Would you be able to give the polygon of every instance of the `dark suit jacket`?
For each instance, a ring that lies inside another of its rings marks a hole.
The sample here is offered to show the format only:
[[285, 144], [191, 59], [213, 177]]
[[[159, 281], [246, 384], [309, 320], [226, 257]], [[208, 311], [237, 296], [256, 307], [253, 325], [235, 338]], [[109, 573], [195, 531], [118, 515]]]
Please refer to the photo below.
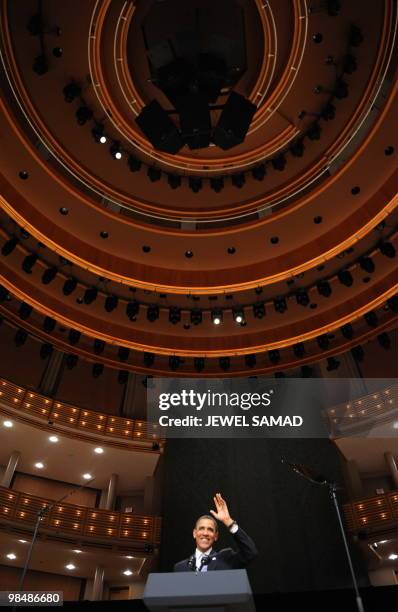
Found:
[[[252, 560], [257, 556], [257, 549], [252, 539], [240, 528], [239, 528], [235, 534], [231, 534], [237, 544], [238, 550], [237, 552], [230, 548], [226, 548], [219, 551], [212, 550], [210, 557], [210, 561], [207, 567], [208, 571], [220, 570], [241, 569], [245, 567]], [[191, 557], [179, 562], [174, 565], [174, 572], [192, 571], [190, 560], [193, 558]]]

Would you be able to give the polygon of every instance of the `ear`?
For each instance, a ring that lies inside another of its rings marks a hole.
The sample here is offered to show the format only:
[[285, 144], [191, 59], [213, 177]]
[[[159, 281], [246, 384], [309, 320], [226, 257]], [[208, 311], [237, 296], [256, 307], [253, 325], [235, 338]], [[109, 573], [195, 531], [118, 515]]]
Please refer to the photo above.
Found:
[[219, 536], [219, 532], [217, 531], [215, 532], [214, 541], [217, 541]]
[[193, 531], [193, 539], [196, 539], [196, 528], [194, 528]]

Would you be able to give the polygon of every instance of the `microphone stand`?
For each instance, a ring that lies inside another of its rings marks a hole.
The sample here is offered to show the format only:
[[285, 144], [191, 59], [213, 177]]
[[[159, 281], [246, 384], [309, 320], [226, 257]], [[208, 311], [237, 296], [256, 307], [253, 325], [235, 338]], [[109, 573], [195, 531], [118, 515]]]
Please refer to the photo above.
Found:
[[339, 507], [336, 493], [339, 488], [336, 482], [329, 480], [306, 466], [299, 464], [294, 464], [289, 462], [282, 458], [281, 462], [286, 464], [295, 472], [307, 480], [307, 481], [320, 486], [327, 486], [329, 490], [329, 494], [333, 502], [337, 517], [345, 549], [347, 559], [351, 575], [353, 586], [355, 593], [358, 612], [364, 612], [363, 601], [359, 592], [358, 584], [349, 548]]

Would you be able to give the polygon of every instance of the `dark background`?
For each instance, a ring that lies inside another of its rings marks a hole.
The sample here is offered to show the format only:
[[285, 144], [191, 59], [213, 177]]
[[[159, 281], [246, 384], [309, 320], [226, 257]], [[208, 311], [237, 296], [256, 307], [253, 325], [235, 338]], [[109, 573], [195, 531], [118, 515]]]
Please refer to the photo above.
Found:
[[[221, 492], [228, 504], [231, 515], [254, 540], [260, 555], [250, 566], [248, 571], [253, 590], [258, 593], [309, 590], [349, 587], [351, 583], [343, 544], [334, 508], [327, 488], [314, 485], [306, 481], [281, 462], [281, 456], [294, 463], [303, 463], [344, 485], [337, 450], [328, 439], [264, 439], [202, 439], [168, 440], [165, 456], [165, 473], [163, 507], [163, 533], [160, 562], [160, 571], [172, 571], [174, 563], [190, 556], [194, 550], [192, 528], [197, 517], [214, 509], [213, 494]], [[221, 524], [217, 549], [234, 545], [233, 538]], [[366, 572], [359, 561], [354, 559], [361, 585], [367, 585]], [[344, 490], [339, 495], [340, 501], [344, 501]]]

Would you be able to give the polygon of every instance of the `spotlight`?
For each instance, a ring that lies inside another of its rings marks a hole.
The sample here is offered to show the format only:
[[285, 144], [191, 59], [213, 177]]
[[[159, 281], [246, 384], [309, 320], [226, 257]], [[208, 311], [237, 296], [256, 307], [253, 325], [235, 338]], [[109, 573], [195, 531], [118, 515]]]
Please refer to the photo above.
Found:
[[68, 336], [68, 340], [70, 344], [74, 346], [75, 345], [78, 343], [81, 337], [81, 332], [77, 330], [73, 329], [70, 329]]
[[283, 314], [287, 309], [287, 303], [285, 298], [283, 297], [276, 297], [273, 302], [275, 311], [281, 314]]
[[395, 295], [387, 300], [387, 304], [390, 309], [391, 310], [396, 314], [398, 314], [398, 295]]
[[20, 328], [19, 328], [16, 333], [14, 337], [14, 342], [16, 346], [16, 347], [20, 347], [24, 345], [27, 339], [28, 335], [28, 333], [24, 330]]
[[213, 177], [211, 178], [210, 179], [210, 185], [211, 189], [217, 193], [219, 193], [224, 187], [224, 178], [222, 177]]
[[383, 349], [388, 350], [391, 348], [391, 339], [387, 332], [383, 332], [377, 336], [377, 339], [380, 345]]
[[331, 286], [329, 282], [326, 280], [322, 280], [318, 281], [316, 286], [317, 286], [318, 293], [322, 296], [327, 298], [331, 296], [332, 292]]
[[71, 82], [63, 88], [64, 101], [70, 103], [81, 94], [81, 88], [77, 83], [73, 82]]
[[237, 307], [233, 309], [233, 317], [236, 323], [238, 324], [242, 324], [244, 321], [244, 312], [242, 308]]
[[364, 359], [365, 354], [364, 351], [363, 347], [361, 345], [357, 345], [351, 349], [351, 353], [354, 359], [359, 362], [362, 362]]
[[95, 142], [99, 143], [104, 144], [107, 142], [107, 138], [104, 132], [104, 125], [100, 123], [96, 123], [94, 127], [92, 128], [91, 132]]
[[99, 339], [95, 339], [94, 341], [93, 348], [94, 353], [98, 355], [102, 353], [104, 350], [106, 345], [104, 341]]
[[32, 274], [32, 269], [38, 259], [38, 255], [36, 253], [32, 253], [32, 254], [26, 256], [23, 261], [22, 266], [23, 271], [28, 274]]
[[19, 317], [23, 320], [25, 320], [29, 318], [33, 310], [32, 306], [24, 302], [22, 302], [19, 309]]
[[117, 379], [119, 384], [122, 385], [126, 384], [128, 380], [128, 371], [124, 370], [119, 370], [118, 375], [118, 379]]
[[129, 302], [128, 303], [126, 307], [126, 313], [128, 317], [131, 321], [135, 321], [137, 316], [139, 312], [140, 305], [138, 301], [134, 300]]
[[34, 72], [38, 75], [41, 76], [47, 73], [48, 71], [48, 63], [46, 57], [42, 54], [34, 58], [34, 62], [32, 67]]
[[104, 364], [100, 363], [94, 363], [92, 367], [92, 376], [95, 378], [97, 378], [102, 375], [102, 374], [104, 370]]
[[344, 324], [341, 328], [341, 332], [344, 338], [351, 340], [354, 336], [354, 330], [352, 324], [348, 323], [346, 324]]
[[74, 278], [68, 278], [65, 282], [63, 288], [63, 293], [65, 296], [69, 296], [76, 289], [77, 285], [77, 280]]
[[161, 171], [160, 169], [153, 166], [150, 166], [147, 171], [147, 175], [150, 181], [152, 182], [156, 182], [160, 180], [161, 176]]
[[305, 307], [309, 305], [310, 299], [308, 293], [305, 289], [299, 289], [296, 294], [296, 298], [297, 304]]
[[154, 354], [148, 352], [144, 352], [143, 358], [143, 362], [146, 367], [150, 367], [153, 365], [155, 358]]
[[191, 309], [190, 318], [191, 322], [193, 325], [197, 325], [201, 323], [202, 323], [202, 312], [200, 309], [196, 308], [192, 310]]
[[105, 308], [106, 312], [110, 313], [116, 309], [118, 305], [119, 300], [117, 296], [115, 295], [108, 295], [105, 301]]
[[53, 352], [53, 345], [49, 343], [45, 343], [41, 345], [40, 350], [40, 358], [43, 360], [48, 359], [46, 358], [50, 357]]
[[359, 27], [358, 27], [353, 24], [352, 24], [350, 28], [349, 37], [349, 42], [350, 46], [357, 47], [361, 45], [363, 41], [363, 37], [362, 32]]
[[118, 357], [120, 361], [127, 361], [129, 357], [130, 353], [130, 350], [126, 347], [119, 347], [118, 352]]
[[332, 120], [335, 118], [336, 109], [334, 105], [330, 102], [323, 108], [321, 112], [321, 116], [323, 120], [327, 121]]
[[179, 356], [170, 356], [169, 359], [169, 366], [172, 371], [176, 371], [180, 366], [181, 364], [181, 360]]
[[246, 355], [245, 356], [245, 363], [246, 367], [251, 368], [255, 367], [257, 362], [257, 359], [255, 354], [248, 354]]
[[307, 365], [305, 365], [301, 367], [301, 376], [304, 378], [308, 378], [312, 377], [313, 372], [313, 368]]
[[0, 285], [0, 302], [3, 302], [9, 299], [10, 295], [8, 291], [4, 286]]
[[48, 268], [44, 271], [42, 275], [41, 282], [46, 285], [47, 285], [52, 282], [55, 278], [58, 272], [58, 268], [55, 266], [51, 266], [53, 267]]
[[151, 305], [147, 307], [147, 319], [149, 322], [153, 322], [159, 318], [159, 307], [156, 305]]
[[55, 329], [56, 323], [55, 319], [52, 318], [48, 316], [47, 315], [44, 319], [43, 324], [43, 329], [48, 333], [50, 333]]
[[353, 278], [351, 274], [348, 270], [340, 270], [337, 275], [338, 279], [340, 283], [347, 287], [348, 287], [352, 286], [353, 282]]
[[225, 371], [229, 370], [230, 368], [230, 358], [226, 356], [224, 357], [220, 357], [219, 360], [219, 367]]
[[194, 177], [190, 176], [188, 180], [189, 186], [191, 190], [195, 193], [198, 193], [202, 188], [202, 179], [199, 177]]
[[271, 160], [272, 165], [275, 170], [282, 171], [285, 169], [286, 163], [286, 158], [284, 154], [280, 154], [275, 158]]
[[223, 314], [221, 310], [219, 309], [213, 309], [211, 312], [211, 318], [214, 325], [220, 325], [222, 322], [223, 318]]
[[260, 319], [264, 317], [266, 313], [265, 305], [264, 302], [258, 302], [254, 304], [253, 305], [253, 314], [255, 318], [259, 318]]
[[197, 372], [199, 372], [203, 371], [205, 364], [205, 359], [202, 357], [195, 357], [194, 360], [194, 367]]
[[333, 371], [338, 369], [340, 365], [340, 361], [335, 358], [336, 357], [328, 357], [327, 360], [327, 366], [326, 368], [328, 372]]
[[357, 69], [357, 62], [355, 56], [351, 55], [352, 54], [348, 54], [344, 57], [343, 62], [343, 70], [345, 73], [350, 75], [354, 73]]
[[82, 106], [77, 109], [77, 110], [75, 114], [76, 119], [79, 125], [83, 125], [88, 121], [92, 119], [93, 115], [93, 111], [89, 108], [86, 106]]
[[180, 187], [181, 185], [181, 176], [179, 175], [171, 174], [167, 174], [167, 180], [169, 185], [172, 189], [176, 189]]
[[242, 188], [244, 186], [245, 182], [245, 175], [242, 171], [241, 173], [236, 173], [231, 176], [232, 185], [238, 188]]
[[280, 353], [278, 349], [274, 349], [269, 351], [268, 350], [268, 355], [269, 359], [272, 364], [277, 364], [280, 360]]
[[363, 270], [368, 273], [373, 273], [375, 270], [375, 265], [372, 259], [368, 256], [362, 256], [359, 260], [359, 264], [362, 270]]
[[381, 241], [379, 244], [379, 248], [381, 253], [385, 256], [389, 258], [394, 258], [396, 254], [396, 250], [394, 246], [391, 242], [387, 241]]
[[4, 243], [3, 248], [2, 246], [1, 252], [3, 256], [7, 256], [11, 254], [14, 250], [19, 242], [18, 238], [14, 236]]
[[141, 169], [142, 163], [141, 161], [132, 155], [130, 154], [128, 158], [128, 165], [131, 172], [137, 172]]
[[321, 128], [318, 122], [313, 122], [309, 127], [307, 131], [307, 135], [310, 140], [312, 141], [319, 140], [321, 135]]
[[95, 287], [91, 287], [87, 289], [86, 290], [84, 294], [83, 299], [83, 300], [86, 305], [89, 305], [93, 303], [96, 299], [98, 294], [98, 289]]
[[181, 320], [181, 309], [177, 307], [173, 307], [169, 309], [169, 320], [172, 324], [176, 324], [180, 322]]
[[329, 339], [327, 334], [322, 334], [316, 338], [318, 345], [321, 350], [327, 350], [329, 347]]
[[341, 78], [339, 78], [336, 83], [335, 89], [334, 92], [335, 97], [340, 100], [346, 98], [348, 95], [348, 84]]
[[290, 153], [295, 157], [302, 157], [304, 153], [304, 144], [302, 139], [300, 139], [296, 141], [290, 146]]
[[266, 167], [264, 163], [259, 165], [252, 168], [251, 172], [254, 179], [259, 181], [263, 181], [266, 175]]
[[368, 326], [373, 327], [377, 327], [378, 323], [378, 317], [375, 311], [373, 310], [368, 312], [364, 315], [364, 318]]
[[304, 343], [300, 342], [293, 345], [293, 352], [296, 357], [301, 358], [304, 356], [305, 352], [305, 348]]

